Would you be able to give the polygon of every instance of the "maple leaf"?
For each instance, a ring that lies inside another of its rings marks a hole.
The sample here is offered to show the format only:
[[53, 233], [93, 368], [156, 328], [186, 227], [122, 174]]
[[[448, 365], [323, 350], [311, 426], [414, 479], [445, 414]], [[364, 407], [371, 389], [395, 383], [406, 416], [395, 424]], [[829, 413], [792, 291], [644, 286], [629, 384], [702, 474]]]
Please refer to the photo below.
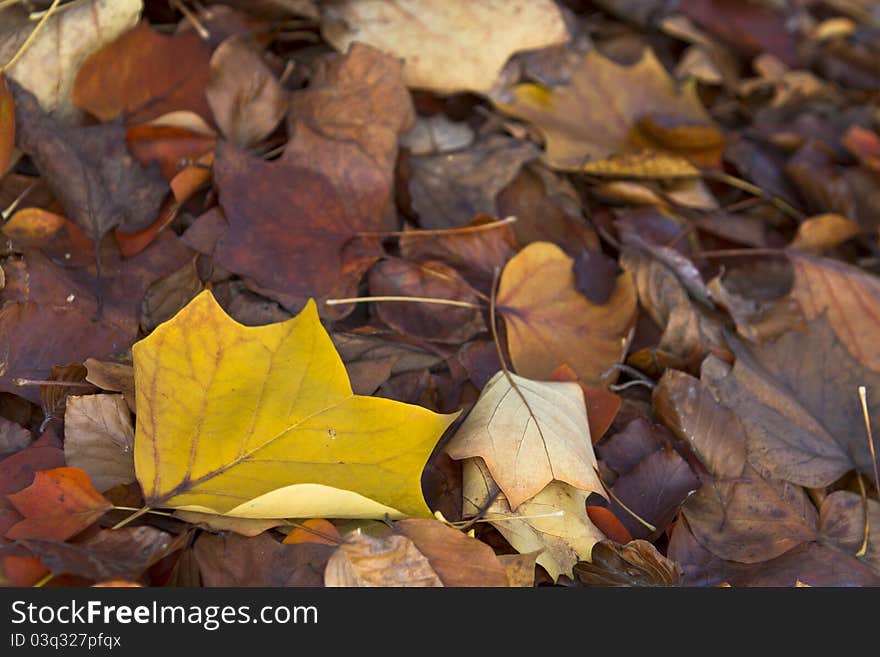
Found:
[[466, 91], [485, 92], [492, 87], [507, 59], [517, 51], [535, 49], [567, 42], [568, 33], [556, 4], [547, 0], [491, 0], [475, 3], [464, 0], [450, 0], [440, 3], [403, 0], [393, 3], [371, 0], [339, 0], [325, 4], [321, 34], [338, 50], [345, 51], [354, 40], [367, 43], [406, 60], [404, 75], [407, 86], [447, 93]]
[[598, 305], [592, 303], [576, 289], [572, 259], [557, 246], [546, 242], [534, 242], [510, 260], [502, 272], [497, 299], [498, 309], [506, 322], [508, 347], [513, 365], [518, 374], [535, 379], [547, 379], [556, 368], [567, 363], [584, 383], [595, 385], [608, 383], [599, 376], [624, 356], [628, 345], [637, 310], [635, 289], [629, 274], [621, 274], [611, 297], [606, 304]]
[[35, 472], [34, 482], [25, 489], [8, 496], [9, 501], [25, 518], [6, 531], [6, 537], [12, 539], [43, 539], [61, 541], [68, 539], [94, 523], [113, 505], [94, 488], [85, 472], [77, 468], [65, 467]]
[[583, 394], [579, 385], [572, 382], [542, 382], [499, 371], [486, 385], [474, 407], [446, 447], [447, 453], [454, 459], [481, 457], [514, 511], [523, 502], [533, 497], [552, 481], [562, 481], [582, 490], [600, 492], [604, 490], [595, 471], [596, 461], [592, 448]]
[[133, 347], [138, 416], [134, 448], [136, 473], [148, 507], [164, 506], [246, 517], [355, 517], [431, 515], [421, 493], [420, 476], [432, 448], [456, 415], [440, 415], [420, 407], [389, 400], [353, 395], [343, 363], [319, 321], [313, 300], [298, 316], [282, 323], [259, 327], [243, 327], [224, 313], [210, 292], [202, 292], [179, 313]]
[[[632, 175], [642, 177], [693, 175], [698, 171], [682, 156], [718, 148], [724, 142], [719, 133], [711, 127], [711, 120], [699, 100], [693, 79], [680, 90], [651, 50], [646, 51], [639, 62], [630, 67], [622, 66], [603, 56], [594, 49], [589, 51], [567, 87], [551, 89], [535, 84], [519, 85], [513, 89], [514, 101], [495, 103], [505, 112], [533, 123], [544, 136], [546, 144], [546, 160], [551, 167], [566, 170], [584, 170], [601, 175]], [[667, 133], [675, 130], [699, 131], [692, 147]], [[669, 122], [677, 127], [665, 127]]]

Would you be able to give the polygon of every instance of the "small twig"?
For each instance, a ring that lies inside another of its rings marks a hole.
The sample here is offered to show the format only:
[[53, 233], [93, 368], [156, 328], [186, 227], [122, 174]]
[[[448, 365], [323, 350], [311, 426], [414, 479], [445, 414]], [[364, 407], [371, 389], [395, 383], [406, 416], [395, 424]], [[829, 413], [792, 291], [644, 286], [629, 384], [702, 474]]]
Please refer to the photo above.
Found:
[[208, 40], [210, 37], [210, 32], [206, 29], [204, 25], [198, 18], [184, 3], [179, 0], [169, 0], [169, 3], [180, 12], [196, 31], [202, 40]]
[[[0, 213], [0, 217], [6, 222], [17, 209], [20, 204], [30, 193], [36, 186], [39, 182], [35, 181], [27, 186], [13, 201], [9, 206]], [[0, 172], [1, 175], [4, 172]]]
[[[151, 510], [153, 509], [149, 509], [144, 513], [155, 515], [167, 517], [176, 518], [173, 513]], [[123, 511], [133, 511], [142, 512], [142, 509], [133, 507], [121, 506], [116, 506], [114, 505], [113, 509]]]
[[878, 467], [873, 436], [871, 426], [870, 417], [868, 411], [865, 386], [858, 386], [858, 392], [863, 414], [863, 418], [867, 434], [869, 452], [871, 457], [874, 479], [875, 491], [880, 495], [880, 474], [878, 474]]
[[357, 237], [388, 237], [403, 236], [416, 238], [434, 236], [439, 236], [465, 234], [493, 230], [500, 227], [514, 223], [518, 220], [514, 215], [494, 222], [470, 226], [466, 226], [441, 229], [424, 229], [404, 231], [368, 231], [356, 233]]
[[85, 382], [70, 381], [48, 380], [21, 378], [15, 378], [13, 381], [14, 385], [21, 387], [28, 386], [54, 386], [63, 387], [86, 388], [97, 388], [93, 384]]
[[652, 382], [639, 379], [634, 380], [619, 384], [610, 384], [607, 386], [610, 391], [617, 392], [636, 386], [642, 386], [646, 387], [650, 390], [654, 389], [656, 384]]
[[112, 527], [113, 531], [114, 530], [120, 529], [139, 517], [151, 511], [150, 507], [144, 507], [139, 509]]
[[768, 193], [760, 187], [750, 182], [723, 172], [706, 170], [702, 172], [703, 177], [712, 180], [726, 184], [751, 194], [765, 200], [784, 213], [793, 218], [799, 223], [804, 220], [804, 215], [790, 204], [778, 197]]
[[480, 309], [484, 307], [479, 304], [463, 301], [426, 297], [390, 296], [369, 296], [365, 297], [344, 298], [336, 299], [326, 299], [325, 305], [340, 305], [350, 303], [379, 302], [407, 302], [428, 303]]
[[45, 586], [50, 580], [54, 578], [54, 573], [50, 572], [43, 577], [31, 586], [34, 588], [40, 588]]
[[863, 557], [867, 552], [869, 542], [870, 530], [870, 520], [867, 493], [861, 474], [857, 472], [856, 476], [860, 491], [863, 508], [864, 517], [863, 530], [863, 539], [860, 548], [855, 554], [856, 557]]
[[642, 518], [622, 502], [605, 483], [602, 479], [598, 469], [594, 467], [594, 470], [600, 483], [605, 491], [614, 502], [615, 502], [625, 511], [638, 522], [652, 532], [657, 531], [656, 527]]
[[11, 69], [21, 58], [33, 42], [42, 28], [58, 7], [60, 0], [53, 0], [52, 4], [45, 12], [42, 17], [15, 54], [12, 59], [0, 68], [0, 71], [5, 71]]
[[786, 251], [780, 248], [744, 248], [740, 249], [725, 249], [700, 251], [692, 254], [692, 258], [710, 258], [733, 257], [744, 257], [774, 255], [784, 255]]

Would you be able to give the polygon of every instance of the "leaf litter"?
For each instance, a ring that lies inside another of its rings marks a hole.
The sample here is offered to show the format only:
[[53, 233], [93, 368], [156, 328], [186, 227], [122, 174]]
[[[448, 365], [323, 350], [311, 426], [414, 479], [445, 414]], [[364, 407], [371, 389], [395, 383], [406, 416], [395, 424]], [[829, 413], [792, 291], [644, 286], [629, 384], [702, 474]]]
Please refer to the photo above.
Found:
[[[878, 201], [880, 129], [871, 17], [845, 3], [649, 3], [495, 2], [434, 2], [218, 3], [77, 0], [29, 17], [26, 2], [0, 6], [0, 177], [4, 242], [0, 259], [0, 582], [35, 584], [238, 586], [874, 586], [880, 584], [877, 450], [872, 433], [880, 420]], [[275, 23], [292, 15], [305, 27], [287, 36]]]

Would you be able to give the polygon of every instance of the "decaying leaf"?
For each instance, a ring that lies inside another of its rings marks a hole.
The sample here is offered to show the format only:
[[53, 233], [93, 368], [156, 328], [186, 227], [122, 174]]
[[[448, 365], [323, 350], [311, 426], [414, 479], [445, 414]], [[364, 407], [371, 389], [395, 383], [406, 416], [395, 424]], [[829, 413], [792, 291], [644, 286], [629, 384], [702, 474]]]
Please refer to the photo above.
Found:
[[593, 548], [591, 562], [581, 562], [575, 566], [574, 573], [578, 580], [587, 586], [608, 587], [680, 586], [682, 582], [681, 568], [674, 562], [660, 554], [651, 543], [641, 540], [632, 541], [622, 546], [606, 540], [598, 542]]
[[63, 541], [73, 536], [93, 524], [107, 511], [112, 508], [112, 504], [95, 490], [86, 473], [77, 468], [65, 467], [35, 472], [33, 484], [24, 489], [8, 496], [9, 501], [24, 518], [6, 531], [5, 536], [10, 539], [40, 539]]
[[237, 36], [231, 36], [218, 46], [210, 59], [210, 74], [205, 91], [209, 105], [222, 133], [231, 141], [241, 148], [248, 148], [257, 144], [271, 133], [287, 113], [288, 99], [280, 84], [263, 60], [255, 44]]
[[104, 390], [121, 393], [131, 411], [135, 411], [134, 377], [132, 364], [110, 361], [103, 361], [88, 357], [83, 363], [88, 372], [86, 380]]
[[299, 316], [280, 324], [251, 328], [238, 324], [224, 313], [209, 291], [199, 294], [186, 308], [133, 347], [138, 414], [135, 444], [136, 472], [149, 506], [166, 506], [245, 517], [374, 517], [431, 514], [422, 497], [419, 481], [423, 465], [440, 436], [456, 415], [439, 415], [417, 406], [353, 395], [345, 369], [310, 302]]
[[578, 561], [589, 560], [591, 551], [595, 543], [605, 538], [604, 534], [593, 524], [586, 512], [585, 501], [589, 493], [559, 481], [554, 481], [513, 510], [493, 479], [482, 458], [471, 458], [463, 462], [463, 516], [468, 517], [483, 511], [483, 517], [499, 531], [515, 549], [522, 553], [539, 552], [536, 560], [555, 581], [563, 574], [572, 576], [572, 568]]
[[593, 385], [608, 383], [600, 377], [608, 368], [621, 360], [629, 343], [636, 313], [636, 293], [629, 274], [620, 274], [614, 293], [605, 305], [594, 305], [576, 289], [572, 261], [559, 247], [549, 243], [538, 242], [531, 244], [510, 260], [502, 272], [497, 299], [498, 309], [505, 321], [509, 351], [516, 372], [522, 376], [537, 379], [547, 379], [554, 369], [567, 362], [582, 382]]
[[[143, 5], [142, 0], [89, 0], [67, 8], [50, 17], [32, 43], [9, 72], [9, 77], [16, 80], [36, 96], [42, 108], [64, 123], [72, 123], [79, 115], [72, 98], [75, 77], [83, 62], [89, 55], [133, 26], [139, 19]], [[24, 42], [34, 28], [34, 24], [27, 20], [8, 38], [0, 40], [0, 63], [6, 63]]]
[[[553, 90], [534, 84], [522, 84], [513, 89], [515, 100], [510, 103], [497, 103], [502, 110], [536, 125], [545, 138], [546, 160], [551, 167], [566, 170], [581, 170], [588, 164], [601, 174], [671, 177], [696, 172], [687, 164], [687, 157], [704, 150], [718, 148], [723, 139], [711, 125], [711, 120], [699, 100], [694, 82], [689, 80], [680, 90], [651, 50], [647, 50], [638, 63], [631, 67], [621, 66], [592, 49], [587, 53], [568, 86]], [[644, 128], [658, 125], [658, 120], [682, 130], [699, 130], [699, 136], [691, 147], [665, 132]], [[614, 159], [621, 156], [635, 160]]]
[[32, 436], [30, 432], [19, 424], [0, 415], [0, 459], [26, 448], [32, 441]]
[[135, 479], [133, 454], [134, 430], [129, 408], [122, 395], [99, 394], [99, 395], [69, 396], [64, 416], [65, 424], [65, 457], [68, 465], [82, 469], [98, 490], [105, 491], [115, 486], [132, 483]]
[[511, 509], [515, 510], [553, 481], [562, 481], [580, 490], [602, 493], [603, 489], [595, 471], [596, 461], [592, 448], [583, 395], [579, 385], [569, 382], [544, 382], [532, 380], [512, 373], [498, 372], [485, 386], [476, 404], [444, 449], [454, 460], [481, 457], [485, 462], [493, 479], [504, 493]]
[[323, 4], [322, 34], [339, 51], [345, 51], [354, 40], [368, 43], [406, 60], [405, 79], [408, 86], [446, 93], [465, 91], [486, 92], [492, 88], [505, 62], [513, 53], [563, 43], [569, 38], [558, 8], [549, 0], [494, 0], [472, 3], [462, 0], [451, 0], [438, 4], [407, 0], [389, 4], [374, 0], [335, 0]]

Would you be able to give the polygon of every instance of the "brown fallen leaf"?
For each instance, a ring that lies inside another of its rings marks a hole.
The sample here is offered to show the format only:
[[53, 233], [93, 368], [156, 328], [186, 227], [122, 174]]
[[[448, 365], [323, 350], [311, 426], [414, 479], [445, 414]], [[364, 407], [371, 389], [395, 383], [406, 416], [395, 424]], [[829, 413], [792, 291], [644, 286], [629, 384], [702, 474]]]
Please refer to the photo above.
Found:
[[[819, 539], [821, 543], [834, 547], [847, 554], [857, 556], [859, 561], [869, 566], [880, 576], [880, 503], [872, 499], [863, 499], [860, 495], [846, 491], [835, 491], [826, 497], [821, 505], [819, 519]], [[864, 553], [861, 552], [865, 537], [866, 526], [868, 530], [868, 535]], [[867, 504], [867, 520], [865, 510]]]
[[835, 247], [858, 235], [861, 231], [860, 225], [844, 217], [834, 214], [823, 214], [809, 218], [799, 225], [797, 233], [788, 248], [810, 252], [818, 252]]
[[286, 307], [295, 310], [309, 297], [323, 299], [333, 296], [349, 265], [356, 267], [351, 277], [355, 284], [380, 253], [365, 257], [356, 253], [347, 259], [343, 247], [359, 229], [378, 228], [367, 223], [369, 217], [348, 215], [340, 192], [327, 177], [302, 166], [302, 159], [289, 149], [279, 160], [268, 162], [252, 157], [230, 145], [219, 143], [214, 176], [220, 191], [220, 203], [230, 225], [215, 244], [215, 261], [226, 268], [252, 280], [260, 290], [269, 292]]
[[813, 320], [825, 313], [832, 329], [852, 357], [871, 370], [880, 372], [880, 346], [872, 336], [876, 334], [880, 320], [876, 307], [880, 300], [880, 279], [863, 270], [838, 261], [804, 254], [788, 253], [795, 272], [795, 281], [790, 295], [799, 303], [807, 320]]
[[324, 569], [335, 548], [328, 545], [309, 544], [285, 545], [264, 533], [250, 538], [236, 534], [202, 534], [196, 541], [193, 553], [202, 575], [203, 586], [324, 586]]
[[288, 106], [287, 95], [263, 59], [256, 43], [239, 36], [230, 36], [216, 48], [210, 59], [210, 73], [205, 91], [206, 96], [214, 117], [224, 136], [239, 147], [245, 149], [257, 145], [274, 130], [285, 116]]
[[16, 104], [17, 144], [31, 159], [44, 178], [49, 188], [65, 209], [66, 215], [76, 222], [96, 244], [115, 226], [131, 231], [143, 229], [156, 218], [161, 201], [169, 190], [157, 167], [144, 168], [130, 156], [125, 146], [125, 131], [120, 125], [102, 125], [86, 127], [64, 128], [41, 111], [35, 96], [12, 81], [10, 85]]
[[[702, 379], [719, 401], [737, 414], [747, 434], [749, 459], [760, 468], [768, 470], [774, 477], [810, 487], [821, 487], [829, 484], [850, 470], [856, 469], [871, 477], [874, 469], [856, 391], [861, 384], [872, 390], [880, 390], [880, 376], [853, 359], [833, 331], [826, 316], [809, 322], [808, 332], [790, 331], [770, 343], [749, 347], [737, 340], [729, 341], [737, 359], [733, 367], [711, 358], [703, 366]], [[871, 412], [877, 425], [877, 409], [875, 404]]]
[[[802, 488], [768, 476], [752, 464], [752, 449], [740, 418], [714, 399], [704, 384], [685, 373], [668, 370], [654, 391], [655, 407], [660, 418], [682, 440], [687, 441], [714, 479], [689, 498], [682, 509], [689, 526], [699, 542], [720, 558], [745, 563], [753, 563], [770, 560], [801, 544], [815, 539], [817, 532], [817, 512]], [[710, 359], [710, 364], [704, 365], [704, 376], [719, 362]]]
[[169, 320], [200, 292], [204, 287], [198, 272], [197, 263], [197, 258], [193, 257], [190, 261], [177, 270], [153, 282], [146, 290], [143, 298], [140, 323], [145, 332], [150, 332], [163, 322]]
[[592, 549], [592, 561], [578, 563], [574, 568], [574, 575], [584, 586], [599, 587], [639, 587], [652, 586], [673, 587], [682, 585], [682, 570], [677, 564], [659, 553], [652, 543], [642, 540], [636, 540], [623, 545], [604, 540], [597, 543]]
[[134, 428], [129, 409], [122, 395], [99, 394], [69, 397], [64, 416], [65, 436], [64, 446], [66, 462], [70, 466], [82, 469], [99, 491], [105, 491], [116, 486], [132, 483], [135, 479], [133, 452]]
[[[9, 77], [18, 81], [37, 97], [42, 108], [64, 123], [73, 124], [81, 116], [72, 99], [75, 76], [88, 56], [135, 25], [143, 8], [143, 0], [87, 0], [51, 16], [18, 61], [9, 71]], [[25, 12], [21, 23], [10, 22], [17, 27], [11, 35], [0, 37], [0, 62], [5, 64], [21, 46], [35, 28]]]
[[190, 110], [211, 123], [213, 117], [204, 92], [209, 74], [210, 47], [192, 30], [170, 35], [159, 34], [144, 20], [135, 26], [93, 54], [79, 67], [73, 87], [73, 100], [79, 108], [106, 122], [123, 116], [126, 122], [132, 124], [142, 123], [175, 110]]
[[239, 535], [249, 537], [256, 536], [270, 529], [288, 524], [284, 519], [277, 519], [237, 518], [208, 513], [178, 509], [173, 512], [174, 517], [195, 526], [215, 532], [233, 532]]
[[[696, 94], [694, 82], [690, 81], [679, 89], [652, 51], [647, 49], [638, 63], [630, 67], [622, 66], [591, 49], [574, 73], [570, 84], [555, 90], [532, 84], [514, 86], [512, 102], [496, 102], [497, 106], [503, 111], [534, 124], [544, 137], [547, 163], [555, 169], [578, 171], [589, 165], [599, 174], [632, 175], [639, 177], [693, 175], [696, 171], [685, 158], [704, 149], [704, 144], [717, 149], [718, 134], [711, 126], [711, 120]], [[678, 148], [671, 152], [668, 144], [644, 132], [644, 121], [658, 117], [677, 126], [698, 126], [709, 134], [708, 141], [698, 142], [699, 148]]]
[[425, 232], [416, 230], [406, 231], [400, 236], [399, 245], [403, 257], [411, 261], [428, 260], [438, 260], [454, 268], [474, 287], [484, 293], [489, 293], [496, 267], [503, 267], [519, 248], [512, 227], [488, 216], [481, 215], [459, 230]]
[[553, 480], [563, 481], [580, 490], [602, 493], [603, 489], [595, 470], [596, 462], [591, 443], [582, 390], [573, 382], [546, 382], [531, 380], [513, 373], [498, 372], [486, 385], [467, 417], [446, 445], [445, 450], [451, 457], [458, 460], [479, 457], [485, 461], [491, 476], [504, 493], [512, 510], [537, 494]]
[[83, 470], [72, 467], [36, 471], [32, 485], [6, 497], [24, 518], [6, 531], [5, 536], [9, 539], [43, 539], [55, 541], [64, 541], [79, 533], [94, 523], [114, 506], [96, 490]]
[[[455, 269], [438, 261], [411, 262], [399, 259], [381, 261], [371, 269], [368, 280], [370, 294], [376, 296], [405, 296], [454, 300], [478, 306], [479, 300], [474, 291]], [[375, 313], [381, 320], [402, 334], [425, 340], [456, 344], [464, 342], [486, 329], [480, 307], [465, 308], [426, 303], [398, 302], [389, 301], [376, 303]]]
[[410, 157], [412, 170], [409, 185], [409, 193], [421, 228], [438, 229], [463, 226], [480, 214], [499, 215], [496, 199], [499, 192], [514, 180], [523, 164], [537, 157], [538, 150], [530, 143], [499, 135], [492, 135], [461, 151]]
[[88, 358], [83, 363], [88, 372], [85, 380], [104, 390], [121, 393], [131, 411], [135, 413], [134, 379], [133, 368], [131, 363], [98, 360], [93, 358]]
[[37, 556], [54, 575], [70, 574], [97, 582], [115, 579], [140, 580], [147, 568], [169, 553], [175, 544], [172, 536], [153, 527], [139, 526], [115, 530], [103, 529], [83, 540], [76, 542], [63, 542], [40, 539], [24, 539], [20, 542]]
[[[696, 367], [709, 352], [729, 358], [729, 353], [723, 333], [724, 326], [719, 315], [703, 305], [692, 301], [680, 280], [670, 268], [655, 258], [642, 251], [627, 249], [620, 258], [621, 267], [631, 276], [639, 298], [640, 305], [657, 325], [664, 328], [656, 347], [650, 348], [653, 354], [661, 353], [649, 359], [633, 360], [633, 364], [645, 365], [644, 370], [650, 372], [656, 369], [655, 363], [675, 366], [684, 369]], [[640, 354], [633, 354], [630, 359], [636, 359]]]
[[568, 181], [536, 162], [524, 165], [514, 180], [496, 196], [499, 216], [514, 216], [518, 219], [512, 228], [518, 243], [524, 246], [537, 241], [551, 242], [561, 247], [571, 256], [576, 256], [584, 250], [595, 251], [599, 250], [599, 239], [593, 227], [585, 220], [577, 194]]
[[9, 288], [0, 291], [0, 301], [7, 302], [0, 310], [0, 372], [0, 389], [18, 394], [34, 401], [38, 400], [36, 387], [16, 387], [13, 378], [47, 379], [53, 364], [79, 362], [89, 357], [100, 358], [125, 350], [137, 337], [141, 300], [145, 290], [152, 281], [179, 268], [192, 256], [172, 233], [165, 231], [143, 252], [132, 258], [123, 260], [118, 253], [106, 252], [103, 258], [104, 310], [101, 322], [94, 322], [98, 305], [94, 270], [61, 268], [54, 265], [39, 252], [29, 251], [25, 256], [27, 280], [27, 297], [23, 299], [8, 298]]
[[575, 371], [579, 379], [589, 385], [606, 384], [612, 379], [602, 379], [602, 373], [621, 360], [629, 343], [636, 313], [636, 296], [631, 277], [625, 273], [620, 276], [614, 292], [606, 305], [593, 305], [574, 286], [573, 260], [558, 247], [549, 243], [537, 242], [528, 246], [510, 260], [502, 272], [497, 299], [498, 309], [506, 322], [508, 347], [513, 365], [518, 374], [533, 379], [547, 379], [554, 369], [566, 363]]
[[181, 161], [194, 160], [206, 152], [212, 151], [216, 142], [216, 135], [212, 130], [208, 133], [181, 126], [148, 124], [126, 127], [126, 143], [133, 157], [146, 167], [153, 162], [158, 164], [165, 179], [171, 182], [181, 169]]
[[566, 42], [568, 34], [558, 8], [547, 0], [490, 0], [476, 4], [460, 0], [449, 0], [439, 5], [409, 0], [390, 4], [373, 0], [337, 0], [322, 4], [322, 36], [339, 50], [344, 51], [355, 41], [369, 43], [407, 61], [404, 73], [407, 86], [426, 89], [441, 93], [452, 93], [464, 91], [489, 92], [507, 60], [516, 51], [536, 49]]
[[44, 414], [47, 419], [63, 420], [65, 413], [66, 403], [69, 396], [77, 394], [81, 395], [97, 391], [85, 381], [87, 370], [81, 363], [75, 363], [65, 366], [53, 365], [49, 379], [57, 385], [40, 385], [40, 399]]

